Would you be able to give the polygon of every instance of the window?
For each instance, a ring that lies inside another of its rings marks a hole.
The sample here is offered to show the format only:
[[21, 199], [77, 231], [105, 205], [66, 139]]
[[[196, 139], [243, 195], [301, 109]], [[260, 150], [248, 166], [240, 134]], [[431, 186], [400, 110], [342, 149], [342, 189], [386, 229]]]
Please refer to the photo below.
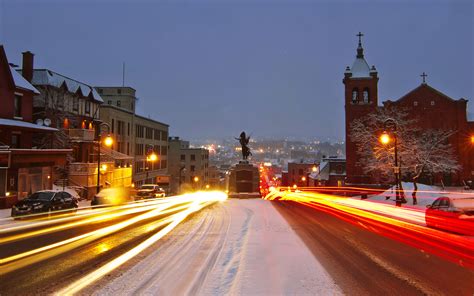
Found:
[[117, 93], [120, 94], [122, 93], [122, 90], [121, 89], [117, 89]]
[[369, 92], [367, 88], [365, 90], [364, 88], [363, 95], [363, 99], [364, 103], [367, 103], [368, 104], [370, 100], [369, 99]]
[[355, 103], [358, 101], [358, 90], [356, 87], [354, 90], [353, 88], [352, 95], [352, 102]]
[[195, 161], [196, 159], [195, 154], [191, 154], [190, 157], [191, 157], [191, 161]]
[[415, 107], [418, 106], [418, 102], [417, 101], [413, 101], [415, 102], [413, 103]]
[[167, 146], [161, 146], [161, 155], [167, 155]]
[[76, 97], [74, 97], [73, 100], [73, 111], [78, 111], [79, 107], [79, 99]]
[[90, 113], [91, 109], [91, 105], [90, 101], [86, 101], [85, 104], [85, 111], [86, 113]]
[[303, 175], [303, 169], [299, 169], [298, 172], [299, 175]]
[[143, 138], [144, 134], [144, 126], [138, 125], [136, 125], [136, 135], [134, 135], [138, 138]]
[[127, 123], [127, 135], [130, 136], [130, 123]]
[[135, 155], [139, 156], [144, 155], [144, 145], [142, 144], [135, 144]]
[[145, 127], [146, 134], [146, 138], [148, 139], [152, 139], [153, 137], [153, 129], [151, 128]]
[[135, 103], [131, 102], [131, 109], [133, 112], [134, 108], [134, 104]]
[[154, 129], [154, 140], [161, 140], [161, 134], [160, 130], [156, 129]]
[[108, 100], [108, 105], [112, 105], [112, 100]]
[[103, 93], [103, 89], [99, 88], [98, 91], [99, 94], [102, 94]]
[[113, 118], [111, 121], [111, 132], [113, 135], [115, 127], [115, 122]]
[[20, 148], [20, 135], [16, 134], [13, 134], [11, 138], [11, 148]]
[[165, 159], [163, 160], [161, 160], [160, 164], [161, 162], [161, 169], [166, 169], [167, 167], [167, 160]]
[[125, 131], [125, 122], [123, 121], [117, 120], [117, 134], [119, 135], [123, 135]]
[[195, 172], [195, 166], [193, 165], [190, 166], [190, 171], [193, 172]]
[[184, 154], [181, 154], [180, 159], [181, 161], [185, 161], [186, 158]]
[[119, 100], [117, 100], [117, 107], [121, 107], [121, 101]]
[[22, 96], [20, 95], [15, 95], [14, 100], [14, 117], [22, 117], [22, 111], [21, 113], [22, 103]]
[[434, 106], [435, 105], [435, 101], [432, 100], [431, 102], [431, 106]]

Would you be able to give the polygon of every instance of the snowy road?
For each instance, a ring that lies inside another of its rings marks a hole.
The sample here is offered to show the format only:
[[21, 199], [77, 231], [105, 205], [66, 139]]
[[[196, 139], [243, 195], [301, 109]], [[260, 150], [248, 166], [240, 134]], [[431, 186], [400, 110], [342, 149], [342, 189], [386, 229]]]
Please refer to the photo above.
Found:
[[320, 295], [337, 295], [342, 293], [329, 275], [270, 202], [258, 199], [250, 200], [228, 200], [203, 210], [191, 219], [178, 227], [158, 247], [144, 255], [130, 268], [126, 266], [118, 272], [119, 276], [112, 281], [104, 280], [84, 291], [85, 294], [92, 293], [96, 295], [174, 295], [191, 294], [214, 295], [234, 294], [243, 295], [312, 295], [316, 293]]

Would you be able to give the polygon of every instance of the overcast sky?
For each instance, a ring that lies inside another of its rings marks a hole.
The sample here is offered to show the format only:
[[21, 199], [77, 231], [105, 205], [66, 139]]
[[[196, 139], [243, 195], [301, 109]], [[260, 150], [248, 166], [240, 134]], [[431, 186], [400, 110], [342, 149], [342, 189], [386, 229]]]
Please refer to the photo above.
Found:
[[[455, 99], [463, 97], [473, 101], [473, 5], [471, 1], [365, 1], [358, 4], [348, 1], [213, 1], [75, 1], [40, 1], [0, 0], [0, 43], [4, 45], [10, 62], [21, 64], [21, 52], [27, 50], [35, 53], [35, 68], [47, 68], [91, 85], [116, 86], [122, 84], [122, 62], [126, 62], [126, 85], [135, 88], [139, 98], [138, 113], [170, 124], [170, 134], [190, 139], [209, 138], [230, 138], [245, 130], [257, 137], [333, 138], [343, 139], [344, 132], [343, 73], [346, 66], [352, 64], [356, 54], [357, 32], [364, 32], [363, 44], [368, 65], [375, 65], [379, 72], [379, 100], [397, 99], [420, 84], [420, 74], [425, 70], [429, 84]], [[474, 110], [474, 101], [469, 104], [470, 113]]]

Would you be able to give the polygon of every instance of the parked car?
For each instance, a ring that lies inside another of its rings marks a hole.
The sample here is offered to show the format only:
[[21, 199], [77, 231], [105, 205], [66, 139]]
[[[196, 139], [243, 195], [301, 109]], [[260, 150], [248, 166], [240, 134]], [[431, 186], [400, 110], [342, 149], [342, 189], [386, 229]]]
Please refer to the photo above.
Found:
[[69, 193], [64, 191], [59, 191], [45, 190], [43, 191], [39, 191], [32, 194], [28, 197], [18, 202], [12, 207], [11, 214], [12, 217], [16, 217], [21, 216], [38, 213], [48, 213], [53, 211], [64, 210], [70, 209], [75, 211], [78, 207], [78, 200]]
[[455, 233], [466, 235], [474, 236], [474, 197], [462, 198], [438, 197], [431, 205], [427, 205], [427, 208], [425, 216], [426, 223], [428, 227], [446, 230]]
[[102, 205], [116, 205], [134, 201], [129, 188], [121, 187], [115, 188], [107, 188], [103, 189], [97, 194], [93, 198], [91, 202], [91, 206]]
[[136, 197], [136, 199], [143, 199], [156, 198], [161, 197], [161, 198], [166, 196], [166, 191], [158, 185], [152, 184], [143, 184], [137, 192]]

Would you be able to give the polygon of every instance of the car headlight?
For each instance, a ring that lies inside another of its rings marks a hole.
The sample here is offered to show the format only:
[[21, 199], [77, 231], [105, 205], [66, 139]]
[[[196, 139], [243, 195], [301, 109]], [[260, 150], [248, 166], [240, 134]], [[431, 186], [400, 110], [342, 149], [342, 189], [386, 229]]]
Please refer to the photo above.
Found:
[[44, 207], [44, 205], [42, 204], [37, 205], [33, 206], [33, 209], [40, 209]]

